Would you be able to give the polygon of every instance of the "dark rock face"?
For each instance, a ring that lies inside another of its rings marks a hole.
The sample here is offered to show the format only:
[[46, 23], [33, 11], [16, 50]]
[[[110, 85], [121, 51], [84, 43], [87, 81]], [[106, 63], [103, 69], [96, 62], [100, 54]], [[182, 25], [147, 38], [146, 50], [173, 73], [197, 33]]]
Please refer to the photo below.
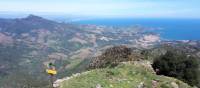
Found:
[[100, 68], [109, 67], [113, 67], [117, 66], [120, 62], [124, 62], [137, 60], [143, 57], [139, 55], [141, 54], [139, 54], [133, 53], [133, 50], [132, 49], [125, 46], [116, 46], [111, 48], [110, 48], [105, 51], [101, 56], [95, 57], [93, 61], [90, 63], [89, 68], [89, 69]]

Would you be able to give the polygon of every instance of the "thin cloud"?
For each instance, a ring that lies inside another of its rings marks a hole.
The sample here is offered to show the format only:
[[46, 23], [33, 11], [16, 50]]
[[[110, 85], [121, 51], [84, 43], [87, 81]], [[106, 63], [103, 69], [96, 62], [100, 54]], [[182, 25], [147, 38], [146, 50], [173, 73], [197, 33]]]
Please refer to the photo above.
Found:
[[[162, 0], [115, 0], [66, 0], [3, 0], [5, 1], [0, 1], [0, 11], [5, 11], [26, 12], [43, 12], [62, 13], [76, 15], [98, 16], [108, 16], [112, 17], [116, 16], [121, 17], [194, 17], [198, 18], [200, 16], [200, 12], [198, 11], [200, 7], [197, 3], [198, 1], [200, 4], [200, 1], [193, 0], [189, 1], [183, 0], [170, 0], [166, 1]], [[195, 14], [197, 15], [192, 15]]]

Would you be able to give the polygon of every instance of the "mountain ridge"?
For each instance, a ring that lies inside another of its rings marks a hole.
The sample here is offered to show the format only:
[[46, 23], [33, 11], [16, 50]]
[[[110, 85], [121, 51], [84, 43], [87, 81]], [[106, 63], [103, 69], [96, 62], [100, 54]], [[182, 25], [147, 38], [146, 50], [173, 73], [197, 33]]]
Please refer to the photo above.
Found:
[[[154, 56], [159, 56], [160, 54], [159, 50], [166, 50], [165, 48], [159, 49], [161, 47], [158, 45], [165, 45], [167, 44], [177, 46], [183, 46], [176, 49], [184, 49], [189, 53], [193, 53], [198, 56], [200, 56], [199, 51], [200, 49], [198, 48], [200, 44], [198, 41], [163, 41], [158, 34], [146, 31], [150, 28], [139, 26], [115, 27], [113, 26], [91, 25], [85, 25], [65, 23], [60, 23], [49, 20], [34, 15], [29, 17], [24, 18], [12, 19], [6, 19], [0, 20], [0, 77], [0, 87], [7, 88], [17, 88], [28, 87], [49, 88], [48, 75], [44, 71], [50, 62], [55, 64], [59, 74], [57, 76], [58, 79], [77, 73], [83, 72], [87, 70], [88, 66], [93, 59], [102, 60], [101, 57], [94, 57], [103, 54], [106, 49], [113, 46], [125, 45], [133, 48], [130, 49], [131, 53], [130, 56], [136, 56], [133, 60], [144, 59], [153, 60]], [[109, 53], [104, 55], [110, 55], [110, 58], [116, 57], [121, 58], [121, 57], [127, 59], [121, 61], [129, 61], [125, 53], [119, 57]], [[119, 51], [116, 55], [120, 54], [120, 52], [129, 52], [129, 49], [119, 49]], [[104, 59], [106, 64], [112, 61], [107, 61]], [[102, 66], [100, 62], [98, 66]], [[114, 52], [115, 50], [110, 49]], [[118, 48], [115, 49], [118, 51]], [[117, 60], [117, 64], [119, 64]]]
[[[195, 66], [196, 64], [190, 59], [188, 59], [186, 63], [184, 62], [187, 58], [188, 54], [187, 52], [181, 50], [171, 46], [165, 46], [165, 48], [166, 52], [157, 52], [156, 57], [152, 57], [156, 59], [151, 59], [147, 58], [143, 51], [139, 51], [136, 49], [120, 45], [122, 46], [116, 46], [109, 48], [105, 51], [101, 55], [94, 58], [92, 60], [89, 65], [89, 71], [86, 71], [82, 73], [78, 73], [71, 75], [73, 76], [62, 78], [64, 79], [59, 79], [54, 82], [54, 86], [60, 88], [68, 88], [66, 87], [74, 88], [78, 88], [80, 87], [85, 88], [89, 87], [98, 88], [108, 88], [112, 87], [109, 85], [116, 86], [113, 88], [133, 88], [131, 87], [138, 88], [139, 85], [140, 87], [139, 88], [190, 88], [194, 88], [190, 86], [187, 83], [194, 86], [193, 81], [198, 81], [198, 78], [192, 79], [187, 79], [185, 80], [175, 76], [170, 76], [159, 74], [159, 72], [155, 67], [155, 65], [159, 67], [159, 64], [162, 68], [163, 65], [167, 68], [166, 66], [167, 64], [163, 62], [155, 64], [155, 61], [159, 59], [157, 58], [162, 58], [163, 56], [158, 54], [159, 53], [165, 55], [170, 55], [167, 53], [171, 52], [171, 54], [175, 54], [177, 56], [175, 57], [171, 56], [167, 56], [166, 58], [168, 57], [172, 58], [177, 67], [181, 67], [180, 66], [179, 64], [184, 64], [188, 66], [190, 64], [186, 64], [188, 63], [193, 63], [195, 64], [191, 65], [196, 67], [187, 69], [196, 69], [196, 72], [197, 71], [199, 67]], [[127, 79], [128, 74], [129, 75], [128, 79], [130, 79], [126, 85], [122, 82], [117, 83], [115, 79], [121, 80], [126, 79]], [[143, 69], [144, 70], [138, 72], [138, 73], [131, 76], [130, 77], [129, 71], [137, 72], [138, 68], [139, 70]], [[185, 76], [182, 78], [186, 77], [186, 78], [193, 74], [181, 73], [176, 73], [178, 74], [187, 75], [187, 77]], [[143, 78], [137, 78], [138, 75], [139, 74], [142, 74], [145, 79], [142, 81]], [[147, 76], [146, 74], [151, 74], [156, 75], [153, 77]], [[196, 58], [197, 59], [193, 58], [195, 62], [200, 58], [196, 57]], [[103, 74], [108, 74], [108, 73], [113, 76], [111, 77]], [[118, 71], [118, 69], [123, 69], [123, 71]], [[150, 82], [144, 81], [147, 80], [152, 81], [152, 83]], [[129, 81], [136, 85], [131, 85]], [[131, 81], [134, 80], [140, 80], [139, 82], [135, 81]], [[179, 56], [180, 54], [180, 60], [177, 60]], [[150, 53], [147, 57], [151, 57]], [[169, 73], [171, 72], [175, 74], [173, 71], [169, 71]], [[198, 86], [198, 82], [194, 85]], [[194, 55], [190, 54], [191, 58]], [[120, 67], [123, 66], [125, 65], [126, 66], [122, 68]], [[154, 49], [152, 49], [152, 52], [154, 52]], [[182, 59], [183, 59], [183, 61], [179, 63]], [[122, 75], [128, 72], [126, 75]], [[162, 49], [161, 47], [157, 49]], [[180, 70], [182, 68], [177, 68]], [[161, 77], [162, 78], [157, 78], [157, 77]], [[131, 66], [130, 67], [126, 67], [127, 66]], [[167, 71], [164, 72], [167, 73]], [[156, 82], [156, 84], [153, 83]], [[171, 62], [170, 60], [169, 63]], [[173, 70], [173, 65], [172, 68]], [[171, 80], [170, 82], [168, 81]]]
[[[133, 88], [131, 87], [138, 88], [162, 88], [193, 88], [181, 81], [170, 77], [162, 76], [155, 75], [155, 72], [148, 67], [146, 63], [148, 63], [148, 60], [147, 62], [143, 61], [137, 61], [135, 62], [124, 62], [120, 64], [116, 67], [112, 69], [113, 68], [110, 68], [96, 69], [81, 73], [73, 74], [72, 76], [64, 78], [65, 79], [58, 79], [58, 80], [54, 82], [54, 87], [59, 88], [69, 88], [67, 87], [74, 88], [80, 88], [78, 87], [85, 88], [91, 87], [96, 88], [123, 88]], [[129, 75], [131, 74], [131, 71], [133, 75]], [[140, 75], [142, 76], [140, 79]], [[121, 75], [125, 74], [124, 75], [124, 76]], [[152, 77], [149, 76], [151, 75]], [[86, 81], [88, 82], [83, 82]], [[147, 75], [148, 73], [148, 77]]]
[[[6, 19], [0, 20], [0, 56], [1, 54], [0, 61], [1, 65], [0, 66], [0, 71], [2, 75], [0, 78], [0, 85], [4, 87], [13, 87], [20, 88], [23, 86], [29, 87], [42, 86], [42, 88], [49, 85], [48, 80], [48, 75], [44, 71], [48, 63], [52, 62], [52, 63], [56, 64], [59, 73], [57, 78], [61, 78], [69, 75], [73, 73], [84, 71], [86, 69], [87, 65], [91, 59], [90, 59], [94, 54], [96, 52], [100, 54], [105, 48], [112, 45], [129, 44], [133, 44], [139, 47], [144, 47], [140, 44], [146, 40], [146, 36], [152, 36], [153, 34], [145, 32], [144, 31], [145, 28], [141, 27], [134, 26], [128, 27], [112, 27], [93, 25], [85, 25], [65, 23], [60, 23], [45, 19], [34, 15], [29, 15], [31, 16], [25, 18], [11, 19]], [[157, 39], [156, 41], [152, 41], [145, 43], [145, 47], [153, 44], [158, 42]], [[157, 37], [159, 35], [155, 35], [152, 37]], [[37, 78], [33, 76], [38, 75]], [[11, 84], [4, 84], [8, 82]]]

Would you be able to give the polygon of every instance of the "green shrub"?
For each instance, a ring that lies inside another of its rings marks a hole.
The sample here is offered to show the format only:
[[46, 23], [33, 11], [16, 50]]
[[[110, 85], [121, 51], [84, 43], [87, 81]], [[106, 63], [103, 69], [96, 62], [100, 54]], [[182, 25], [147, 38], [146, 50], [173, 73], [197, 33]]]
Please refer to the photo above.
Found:
[[180, 51], [179, 52], [175, 51], [167, 51], [165, 55], [163, 55], [158, 58], [157, 58], [153, 61], [153, 65], [152, 65], [154, 69], [155, 71], [156, 69], [157, 74], [162, 75], [164, 75], [177, 78], [193, 86], [195, 85], [198, 86], [199, 82], [199, 78], [200, 74], [199, 69], [199, 63], [198, 58], [188, 55], [187, 55], [184, 53]]

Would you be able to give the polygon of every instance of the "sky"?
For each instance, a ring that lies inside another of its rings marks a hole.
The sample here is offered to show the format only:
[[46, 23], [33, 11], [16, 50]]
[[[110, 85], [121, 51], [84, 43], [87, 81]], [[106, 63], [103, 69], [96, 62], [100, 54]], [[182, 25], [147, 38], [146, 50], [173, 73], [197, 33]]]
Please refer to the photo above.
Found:
[[5, 12], [16, 12], [20, 13], [21, 12], [30, 14], [35, 13], [46, 13], [63, 14], [88, 16], [109, 17], [132, 17], [153, 18], [200, 18], [200, 0], [0, 0], [0, 13]]

